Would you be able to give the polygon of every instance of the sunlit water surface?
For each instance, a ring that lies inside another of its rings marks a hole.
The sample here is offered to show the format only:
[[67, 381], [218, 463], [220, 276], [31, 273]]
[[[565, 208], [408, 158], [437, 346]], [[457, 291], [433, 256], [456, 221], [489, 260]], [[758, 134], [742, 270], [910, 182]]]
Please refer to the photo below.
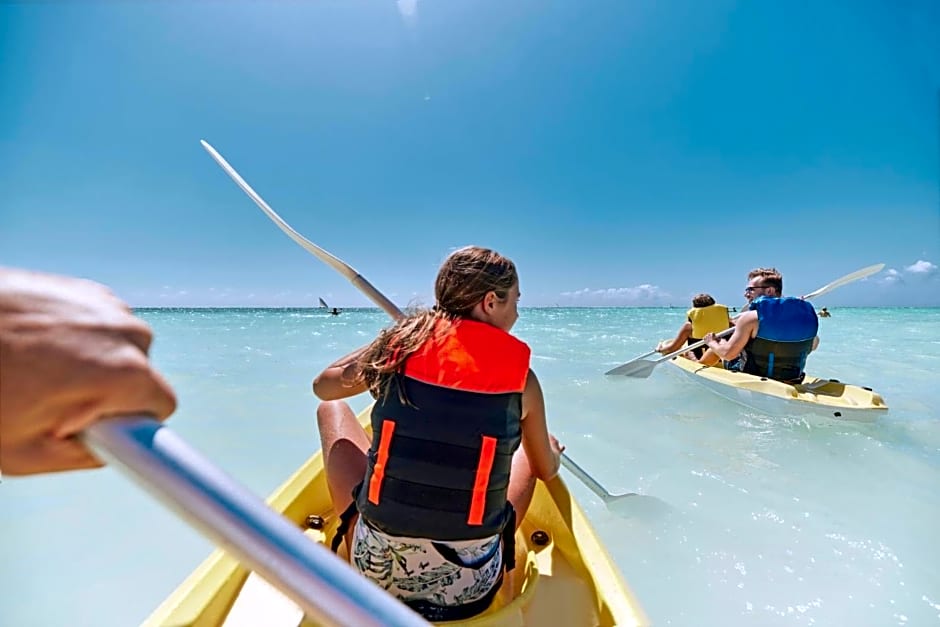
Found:
[[[834, 309], [832, 318], [820, 320], [822, 345], [809, 362], [810, 373], [874, 387], [891, 407], [875, 424], [841, 423], [803, 417], [763, 415], [723, 400], [662, 365], [647, 379], [606, 378], [602, 372], [647, 350], [682, 324], [684, 309], [525, 309], [514, 331], [534, 349], [534, 365], [546, 393], [550, 425], [573, 457], [612, 492], [637, 491], [665, 501], [666, 508], [635, 507], [623, 514], [612, 512], [570, 474], [566, 478], [652, 621], [660, 625], [935, 625], [940, 623], [940, 404], [940, 309]], [[335, 317], [312, 310], [241, 310], [142, 310], [157, 332], [153, 358], [177, 389], [181, 405], [170, 423], [173, 429], [258, 494], [266, 495], [318, 447], [310, 380], [324, 365], [372, 337], [388, 320], [376, 310], [352, 310]], [[208, 543], [115, 471], [100, 471], [4, 481], [0, 488], [0, 625], [137, 625], [212, 550]], [[357, 411], [370, 400], [365, 396], [352, 400]]]

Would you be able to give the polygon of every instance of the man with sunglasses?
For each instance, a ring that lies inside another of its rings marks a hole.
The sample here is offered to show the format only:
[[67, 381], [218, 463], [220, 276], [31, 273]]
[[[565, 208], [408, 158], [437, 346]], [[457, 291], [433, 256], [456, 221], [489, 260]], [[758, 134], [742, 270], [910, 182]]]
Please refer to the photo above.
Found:
[[774, 268], [757, 268], [749, 273], [744, 295], [748, 302], [747, 310], [735, 319], [735, 329], [729, 338], [717, 339], [714, 333], [707, 334], [704, 339], [709, 349], [699, 361], [707, 364], [715, 361], [715, 355], [723, 360], [728, 368], [763, 377], [789, 382], [801, 382], [804, 376], [803, 370], [807, 355], [818, 346], [818, 321], [815, 310], [811, 304], [801, 299], [782, 296], [782, 275]]

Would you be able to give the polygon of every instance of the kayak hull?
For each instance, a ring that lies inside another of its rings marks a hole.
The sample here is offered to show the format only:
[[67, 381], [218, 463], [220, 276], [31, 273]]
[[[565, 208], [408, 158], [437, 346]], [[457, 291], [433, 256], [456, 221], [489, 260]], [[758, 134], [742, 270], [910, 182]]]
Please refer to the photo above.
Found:
[[881, 395], [867, 388], [807, 375], [801, 384], [795, 385], [739, 372], [729, 371], [719, 367], [708, 367], [682, 357], [676, 357], [669, 361], [676, 371], [716, 394], [744, 406], [769, 415], [813, 415], [835, 419], [868, 422], [874, 421], [889, 408]]
[[[644, 625], [647, 619], [580, 507], [571, 495], [561, 477], [546, 483], [538, 481], [532, 503], [516, 535], [516, 568], [508, 574], [494, 603], [486, 612], [469, 620], [445, 623], [449, 625]], [[289, 600], [221, 551], [216, 551], [179, 586], [143, 624], [148, 627], [175, 626], [213, 627], [253, 623], [279, 627], [283, 625], [312, 625]], [[338, 518], [332, 507], [323, 470], [323, 455], [317, 451], [268, 500], [269, 505], [300, 526], [312, 540], [328, 544], [336, 529]], [[368, 428], [368, 409], [358, 416], [362, 424]]]

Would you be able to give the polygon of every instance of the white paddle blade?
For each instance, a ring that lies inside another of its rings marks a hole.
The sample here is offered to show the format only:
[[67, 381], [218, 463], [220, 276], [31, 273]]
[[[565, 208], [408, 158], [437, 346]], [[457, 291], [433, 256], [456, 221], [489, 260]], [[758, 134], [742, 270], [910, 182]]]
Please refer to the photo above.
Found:
[[621, 365], [606, 372], [605, 375], [624, 376], [638, 378], [648, 378], [658, 363], [658, 361], [654, 361], [642, 359], [632, 361]]
[[200, 140], [201, 145], [217, 163], [230, 177], [280, 229], [299, 245], [345, 277], [355, 286], [394, 319], [402, 318], [402, 311], [382, 294], [354, 269], [343, 261], [304, 237], [279, 216], [248, 184], [228, 162], [206, 140]]
[[885, 263], [880, 263], [856, 271], [846, 275], [802, 297], [805, 301], [822, 295], [847, 284], [870, 276], [879, 272], [885, 267]]
[[610, 512], [621, 518], [633, 519], [640, 522], [657, 523], [672, 513], [673, 509], [669, 504], [662, 500], [652, 496], [633, 493], [623, 494], [606, 500], [605, 504]]
[[653, 355], [657, 353], [656, 349], [639, 356], [611, 370], [606, 372], [605, 375], [612, 375], [621, 374], [626, 367], [631, 365]]
[[298, 244], [348, 278], [352, 280], [358, 273], [333, 255], [305, 238], [282, 219], [221, 155], [217, 150], [204, 140], [200, 140], [201, 144], [208, 153], [229, 176], [281, 230]]

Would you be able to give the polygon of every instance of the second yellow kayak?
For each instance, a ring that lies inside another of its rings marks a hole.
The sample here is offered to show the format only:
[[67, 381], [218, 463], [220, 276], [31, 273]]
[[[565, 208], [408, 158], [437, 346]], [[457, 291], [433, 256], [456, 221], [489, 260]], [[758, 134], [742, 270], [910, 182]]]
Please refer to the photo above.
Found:
[[812, 414], [831, 418], [861, 421], [872, 421], [889, 408], [881, 395], [868, 388], [847, 384], [834, 380], [807, 375], [801, 384], [792, 384], [716, 367], [708, 367], [682, 357], [676, 357], [668, 362], [679, 372], [717, 394], [742, 405], [770, 415], [789, 414]]

